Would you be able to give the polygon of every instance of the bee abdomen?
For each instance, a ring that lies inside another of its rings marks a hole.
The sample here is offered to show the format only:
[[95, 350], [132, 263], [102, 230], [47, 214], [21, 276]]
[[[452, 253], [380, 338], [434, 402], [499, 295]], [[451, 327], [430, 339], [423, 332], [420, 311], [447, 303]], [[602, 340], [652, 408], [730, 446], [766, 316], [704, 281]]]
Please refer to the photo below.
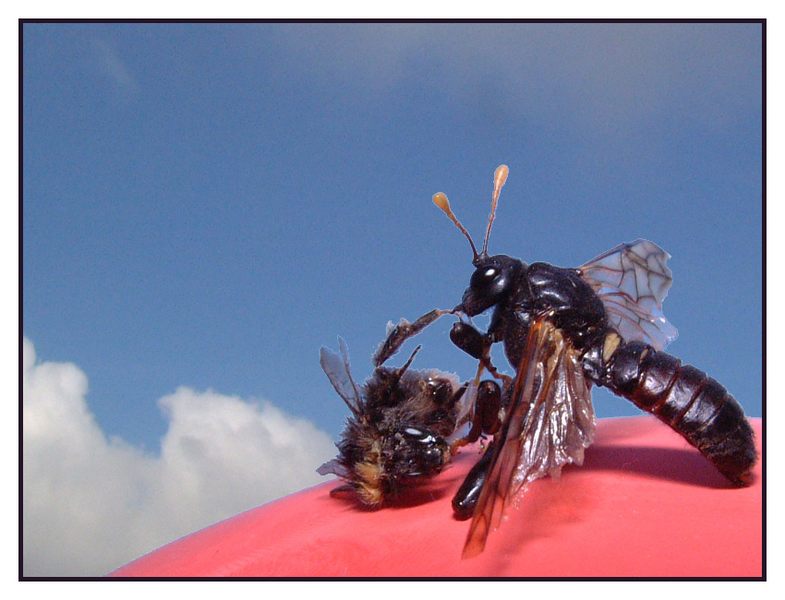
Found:
[[622, 342], [607, 361], [603, 384], [616, 393], [630, 400], [638, 407], [656, 416], [680, 434], [703, 454], [728, 480], [737, 485], [747, 485], [749, 473], [757, 458], [754, 446], [753, 432], [738, 402], [722, 385], [702, 371], [690, 365], [683, 365], [679, 359], [639, 342]]

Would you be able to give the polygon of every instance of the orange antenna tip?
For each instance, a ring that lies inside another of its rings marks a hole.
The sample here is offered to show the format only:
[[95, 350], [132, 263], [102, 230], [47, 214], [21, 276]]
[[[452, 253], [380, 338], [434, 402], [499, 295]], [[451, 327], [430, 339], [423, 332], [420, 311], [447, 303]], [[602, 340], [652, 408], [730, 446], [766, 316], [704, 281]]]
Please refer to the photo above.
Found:
[[478, 255], [474, 242], [468, 232], [453, 213], [450, 206], [447, 196], [443, 192], [439, 192], [433, 195], [432, 199], [435, 205], [446, 214], [446, 215], [455, 225], [467, 239], [469, 242], [475, 259]]
[[493, 182], [493, 190], [491, 206], [483, 247], [481, 255], [483, 256], [487, 255], [487, 250], [489, 238], [495, 216], [498, 201], [501, 190], [505, 184], [509, 173], [509, 167], [503, 163], [497, 167], [494, 173]]
[[506, 182], [509, 172], [509, 168], [506, 164], [502, 164], [497, 167], [494, 174], [494, 189], [500, 191], [501, 187], [503, 187]]
[[449, 216], [453, 214], [450, 207], [449, 201], [446, 195], [442, 192], [439, 192], [433, 195], [432, 199], [435, 205], [446, 214]]

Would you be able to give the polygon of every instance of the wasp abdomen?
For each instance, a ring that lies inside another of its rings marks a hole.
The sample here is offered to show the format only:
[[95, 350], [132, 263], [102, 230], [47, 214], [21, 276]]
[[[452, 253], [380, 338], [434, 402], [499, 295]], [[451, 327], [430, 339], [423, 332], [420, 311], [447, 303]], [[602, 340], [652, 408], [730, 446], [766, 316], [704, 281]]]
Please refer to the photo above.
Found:
[[683, 365], [679, 359], [640, 342], [620, 343], [606, 362], [603, 384], [616, 393], [630, 400], [640, 408], [656, 416], [680, 434], [714, 464], [723, 475], [736, 485], [747, 485], [749, 472], [756, 460], [752, 430], [738, 402], [722, 385], [702, 371], [690, 365]]

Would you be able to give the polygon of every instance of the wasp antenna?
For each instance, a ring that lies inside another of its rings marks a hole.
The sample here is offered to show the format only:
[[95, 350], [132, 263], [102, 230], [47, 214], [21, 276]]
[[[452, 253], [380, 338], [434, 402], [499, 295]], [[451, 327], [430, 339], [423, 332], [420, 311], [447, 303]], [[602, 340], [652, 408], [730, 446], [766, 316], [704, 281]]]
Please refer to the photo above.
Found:
[[416, 355], [421, 349], [421, 345], [418, 345], [414, 350], [407, 361], [397, 372], [397, 377], [399, 378], [402, 376], [412, 363]]
[[475, 245], [469, 233], [457, 218], [452, 211], [447, 196], [441, 192], [435, 193], [432, 199], [434, 203], [455, 225], [469, 241], [473, 254], [473, 259], [477, 259], [478, 255]]
[[507, 165], [503, 164], [497, 167], [494, 173], [493, 183], [494, 185], [491, 208], [488, 220], [488, 222], [481, 255], [486, 257], [489, 238], [495, 216], [499, 196], [502, 188], [505, 184], [509, 173], [509, 169]]

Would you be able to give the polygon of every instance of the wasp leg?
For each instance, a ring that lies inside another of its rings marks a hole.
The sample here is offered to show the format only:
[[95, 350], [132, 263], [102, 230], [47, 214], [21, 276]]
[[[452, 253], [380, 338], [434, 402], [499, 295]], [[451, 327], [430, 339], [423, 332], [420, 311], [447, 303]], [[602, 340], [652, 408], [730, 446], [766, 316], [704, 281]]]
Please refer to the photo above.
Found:
[[498, 372], [490, 358], [490, 349], [495, 340], [491, 334], [484, 334], [472, 326], [458, 320], [452, 327], [450, 333], [450, 339], [456, 346], [471, 356], [479, 360], [482, 366], [486, 369], [497, 379], [501, 380], [505, 385], [512, 383], [512, 377]]
[[485, 482], [494, 452], [494, 442], [490, 445], [477, 463], [470, 470], [452, 501], [452, 505], [455, 517], [460, 520], [465, 520], [472, 517], [483, 486]]
[[489, 355], [491, 344], [493, 343], [489, 335], [482, 333], [474, 327], [461, 321], [457, 321], [453, 325], [450, 332], [450, 339], [457, 347], [476, 359], [481, 360]]
[[407, 340], [415, 335], [442, 316], [446, 314], [455, 314], [455, 309], [450, 310], [440, 309], [435, 309], [423, 315], [411, 323], [404, 319], [390, 329], [386, 338], [378, 348], [373, 357], [373, 362], [374, 366], [379, 367], [398, 351], [401, 345]]
[[499, 373], [495, 367], [492, 363], [490, 357], [487, 357], [481, 360], [483, 367], [489, 371], [493, 377], [503, 382], [503, 386], [507, 387], [512, 385], [514, 381], [514, 378], [510, 376], [503, 373]]
[[482, 434], [493, 435], [501, 428], [501, 420], [499, 415], [501, 406], [501, 389], [495, 381], [486, 380], [481, 382], [478, 388], [471, 428], [467, 435], [453, 442], [451, 449], [451, 453], [463, 446], [477, 441]]

